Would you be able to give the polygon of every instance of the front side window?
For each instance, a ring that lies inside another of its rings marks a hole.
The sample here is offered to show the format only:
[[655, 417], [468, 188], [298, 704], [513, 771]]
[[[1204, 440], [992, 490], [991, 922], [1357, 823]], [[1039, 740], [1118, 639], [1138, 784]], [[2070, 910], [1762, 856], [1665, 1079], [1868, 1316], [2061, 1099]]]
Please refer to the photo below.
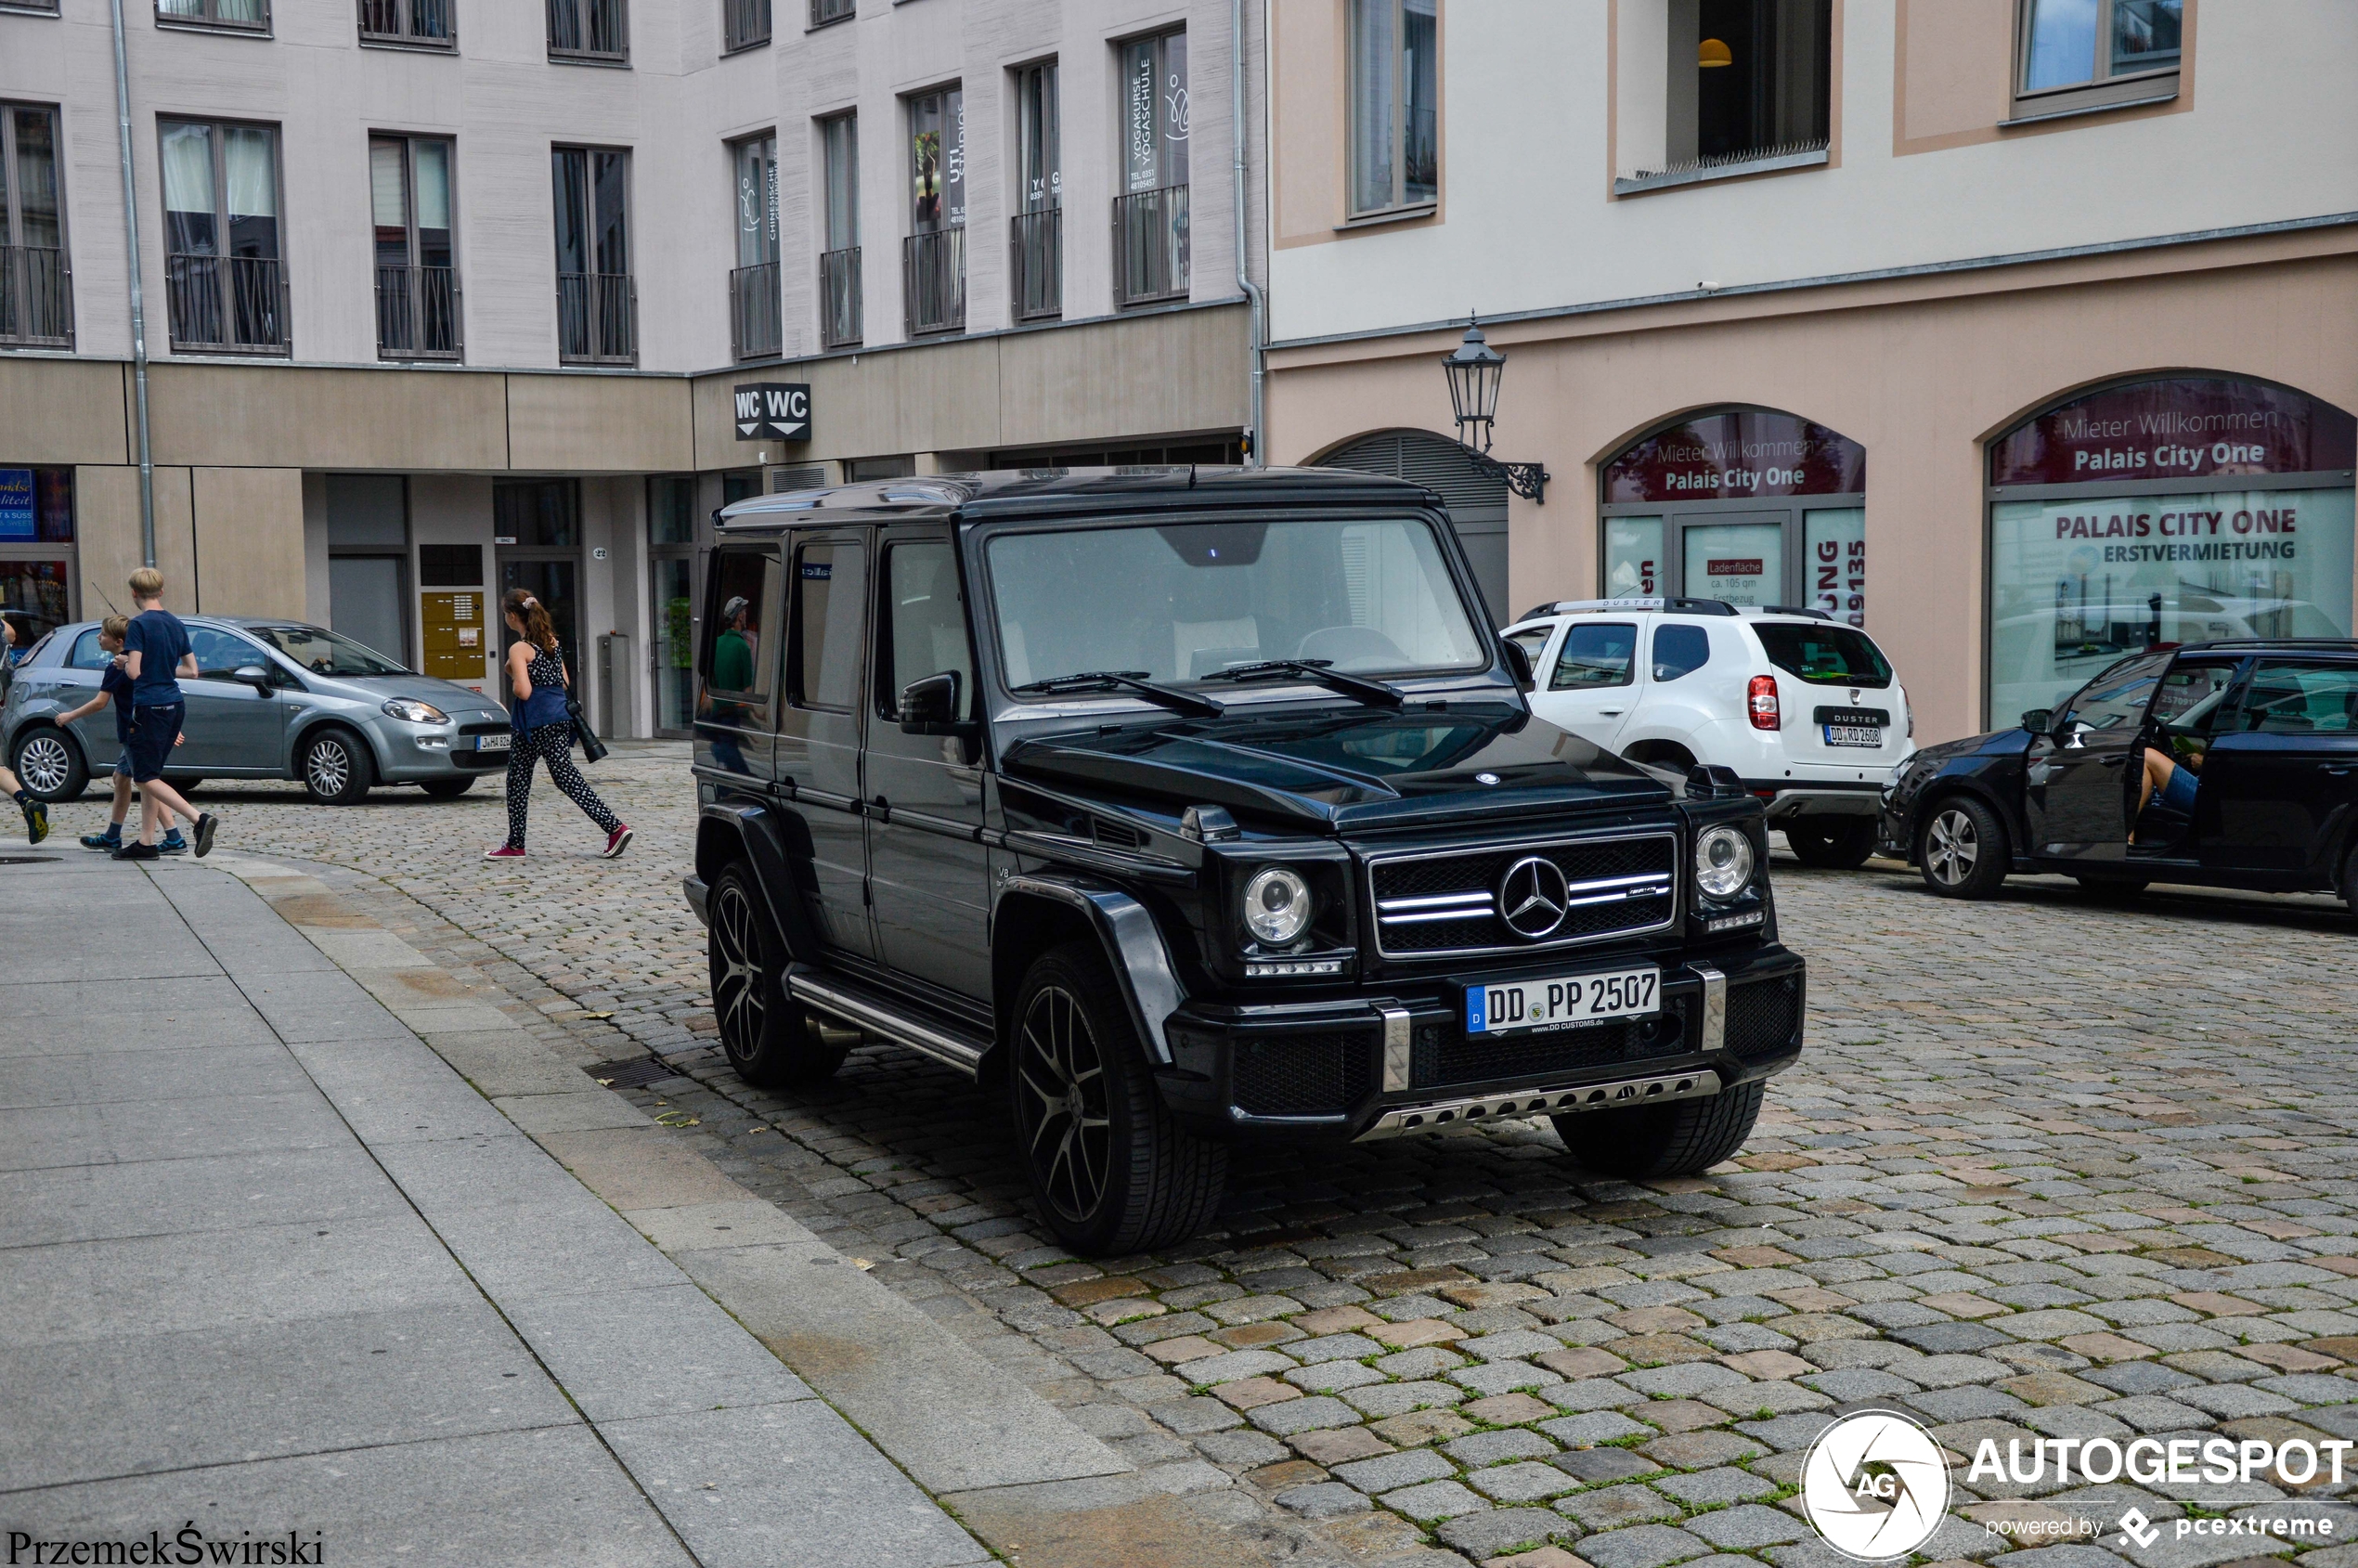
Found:
[[2232, 686], [2237, 665], [2232, 663], [2179, 665], [2163, 678], [2151, 706], [2151, 719], [2177, 733], [2195, 735], [2208, 734], [2225, 711], [2224, 701]]
[[1864, 633], [1841, 624], [1756, 623], [1754, 628], [1772, 666], [1810, 684], [1888, 687], [1893, 670], [1878, 648]]
[[1351, 0], [1349, 41], [1351, 211], [1355, 215], [1432, 204], [1437, 198], [1437, 0]]
[[160, 122], [171, 337], [176, 350], [284, 352], [289, 343], [280, 232], [276, 127], [208, 122]]
[[455, 0], [359, 0], [359, 34], [364, 43], [406, 45], [415, 46], [446, 49], [455, 46]]
[[560, 359], [570, 362], [629, 364], [635, 357], [635, 286], [631, 276], [628, 206], [629, 153], [623, 149], [559, 147], [552, 149]]
[[192, 626], [188, 628], [191, 652], [196, 661], [201, 678], [212, 680], [229, 680], [240, 667], [269, 667], [260, 651], [243, 639], [216, 628]]
[[[987, 550], [1003, 663], [1010, 686], [1092, 670], [1138, 670], [1161, 682], [1195, 682], [1239, 665], [1275, 658], [1329, 661], [1337, 669], [1382, 675], [1480, 668], [1489, 657], [1430, 525], [1417, 518], [1183, 524], [999, 534]], [[1090, 584], [1122, 586], [1120, 593], [1075, 591]]]
[[0, 345], [71, 346], [72, 327], [70, 276], [64, 247], [57, 136], [58, 110], [46, 106], [0, 104]]
[[2262, 661], [2255, 671], [2242, 706], [2239, 727], [2245, 731], [2274, 733], [2329, 733], [2343, 737], [2358, 732], [2358, 665]]
[[1183, 297], [1188, 292], [1191, 266], [1189, 184], [1190, 109], [1186, 33], [1179, 32], [1129, 41], [1120, 47], [1121, 106], [1121, 194], [1116, 202], [1116, 304], [1127, 305]]
[[160, 22], [262, 32], [268, 30], [270, 19], [267, 0], [157, 0], [156, 15]]
[[431, 137], [372, 136], [369, 173], [374, 231], [375, 279], [380, 355], [388, 358], [457, 357], [460, 348], [459, 291], [455, 260], [452, 201], [453, 144]]
[[625, 0], [546, 0], [548, 49], [551, 58], [567, 58], [602, 63], [627, 63], [628, 56]]
[[884, 608], [889, 623], [879, 641], [875, 691], [877, 713], [886, 719], [899, 716], [900, 693], [905, 686], [939, 673], [957, 674], [961, 704], [970, 701], [974, 687], [964, 606], [952, 544], [947, 541], [926, 541], [891, 545], [885, 556], [886, 596]]
[[1634, 624], [1580, 622], [1568, 628], [1548, 684], [1551, 691], [1622, 686], [1631, 683], [1638, 632]]
[[797, 706], [849, 712], [854, 705], [859, 683], [865, 574], [865, 546], [857, 540], [808, 543], [795, 551], [793, 575], [795, 638], [790, 701]]
[[304, 671], [330, 678], [366, 678], [408, 673], [400, 662], [335, 632], [318, 627], [298, 626], [256, 627], [253, 633]]
[[2071, 698], [2063, 725], [2105, 731], [2135, 727], [2142, 723], [2170, 655], [2163, 653], [2122, 663], [2105, 672]]
[[[2022, 62], [2019, 92], [2025, 96], [2098, 87], [2124, 78], [2154, 78], [2181, 67], [2183, 0], [2021, 0]], [[2143, 88], [2157, 89], [2164, 84], [2147, 80]]]

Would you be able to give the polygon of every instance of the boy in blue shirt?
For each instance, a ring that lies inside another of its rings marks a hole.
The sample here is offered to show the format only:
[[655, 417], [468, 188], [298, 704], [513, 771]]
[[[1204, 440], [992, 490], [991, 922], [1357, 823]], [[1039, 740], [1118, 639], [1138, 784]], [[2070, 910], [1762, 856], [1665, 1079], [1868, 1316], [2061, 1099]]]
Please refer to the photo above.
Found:
[[[18, 804], [24, 814], [30, 842], [37, 846], [46, 838], [49, 830], [45, 803], [32, 797], [14, 773], [4, 765], [0, 765], [0, 790], [5, 790]], [[0, 701], [4, 701], [13, 674], [12, 655], [9, 651], [17, 640], [16, 628], [11, 619], [0, 616]]]
[[[58, 722], [67, 726], [111, 706], [122, 753], [112, 771], [113, 801], [110, 823], [105, 833], [84, 836], [79, 842], [88, 849], [112, 850], [122, 847], [122, 832], [132, 794], [131, 740], [134, 727], [133, 683], [123, 668], [127, 660], [123, 651], [128, 620], [117, 615], [104, 619], [97, 636], [101, 649], [113, 656], [103, 672], [98, 693], [89, 702], [59, 716]], [[162, 855], [184, 854], [188, 849], [170, 810], [165, 809], [164, 836], [158, 847]]]
[[162, 815], [167, 809], [193, 821], [193, 850], [198, 859], [208, 855], [218, 822], [211, 813], [193, 811], [182, 797], [162, 781], [162, 769], [181, 732], [187, 710], [176, 677], [196, 678], [198, 667], [185, 626], [162, 606], [163, 577], [153, 566], [134, 571], [128, 582], [138, 612], [125, 629], [125, 672], [133, 685], [132, 776], [142, 796], [141, 827], [138, 841], [111, 851], [115, 859], [136, 861], [158, 859], [161, 853], [156, 841]]

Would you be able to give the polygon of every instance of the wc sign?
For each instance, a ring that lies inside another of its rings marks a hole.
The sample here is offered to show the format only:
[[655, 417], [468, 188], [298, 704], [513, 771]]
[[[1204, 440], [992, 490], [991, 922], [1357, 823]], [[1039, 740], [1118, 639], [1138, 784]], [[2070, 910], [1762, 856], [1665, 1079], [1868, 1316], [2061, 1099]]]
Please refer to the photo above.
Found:
[[749, 383], [733, 387], [733, 410], [736, 437], [742, 441], [804, 441], [810, 439], [811, 410], [810, 388], [807, 383]]

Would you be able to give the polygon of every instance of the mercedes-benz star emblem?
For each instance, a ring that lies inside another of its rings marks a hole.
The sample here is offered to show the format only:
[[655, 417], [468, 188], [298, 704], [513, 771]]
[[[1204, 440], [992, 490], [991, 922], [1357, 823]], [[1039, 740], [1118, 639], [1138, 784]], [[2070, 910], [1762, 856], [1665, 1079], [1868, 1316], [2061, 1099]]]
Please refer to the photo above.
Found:
[[1510, 930], [1527, 940], [1538, 940], [1552, 933], [1563, 921], [1569, 903], [1568, 884], [1563, 871], [1551, 860], [1533, 855], [1517, 862], [1507, 870], [1498, 887], [1497, 906], [1501, 918]]

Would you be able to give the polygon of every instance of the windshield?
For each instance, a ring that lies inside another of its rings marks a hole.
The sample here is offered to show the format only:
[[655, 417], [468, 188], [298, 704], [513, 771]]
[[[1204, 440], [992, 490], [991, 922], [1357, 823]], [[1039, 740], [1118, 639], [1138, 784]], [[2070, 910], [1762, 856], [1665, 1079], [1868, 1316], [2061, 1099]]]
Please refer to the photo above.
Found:
[[304, 626], [253, 627], [248, 629], [307, 672], [331, 678], [360, 678], [409, 674], [404, 666], [349, 639], [321, 628]]
[[1809, 683], [1882, 688], [1890, 684], [1893, 670], [1876, 646], [1862, 632], [1838, 624], [1805, 624], [1759, 622], [1754, 627], [1772, 665]]
[[1222, 522], [1001, 534], [987, 548], [1003, 662], [1010, 687], [1082, 672], [1120, 669], [1162, 683], [1193, 683], [1228, 668], [1269, 659], [1320, 661], [1352, 673], [1386, 674], [1482, 668], [1490, 662], [1430, 525], [1421, 520], [1387, 518]]

